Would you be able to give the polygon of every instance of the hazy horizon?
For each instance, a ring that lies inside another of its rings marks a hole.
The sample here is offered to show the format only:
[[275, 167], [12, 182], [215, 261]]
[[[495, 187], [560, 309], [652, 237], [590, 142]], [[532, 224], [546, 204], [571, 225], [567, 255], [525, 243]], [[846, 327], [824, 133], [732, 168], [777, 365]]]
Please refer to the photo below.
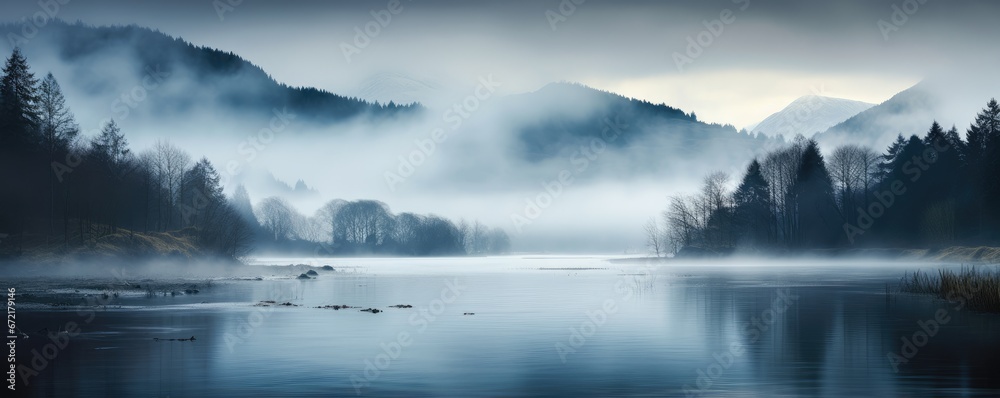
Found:
[[[742, 127], [759, 122], [795, 99], [821, 90], [827, 95], [877, 104], [924, 78], [954, 67], [956, 60], [977, 57], [996, 61], [996, 55], [974, 53], [975, 36], [988, 26], [999, 5], [989, 2], [925, 3], [896, 30], [884, 31], [878, 21], [892, 22], [894, 7], [905, 3], [881, 0], [826, 3], [782, 1], [762, 2], [737, 0], [656, 2], [652, 1], [614, 2], [591, 0], [578, 5], [569, 1], [474, 3], [445, 0], [400, 3], [400, 10], [369, 44], [348, 61], [340, 45], [353, 43], [355, 30], [373, 19], [371, 12], [386, 9], [387, 2], [338, 3], [299, 1], [276, 4], [252, 0], [239, 2], [179, 1], [168, 4], [108, 0], [78, 4], [73, 1], [61, 6], [57, 18], [97, 25], [132, 24], [153, 28], [197, 44], [234, 52], [259, 65], [279, 81], [295, 86], [315, 87], [347, 95], [367, 95], [369, 100], [430, 100], [434, 91], [459, 91], [485, 73], [507, 82], [502, 93], [532, 92], [551, 82], [575, 81], [600, 89], [698, 112], [703, 120]], [[726, 9], [732, 11], [732, 19], [692, 63], [679, 70], [673, 54], [687, 55], [688, 37], [695, 38]], [[373, 90], [370, 82], [388, 74], [419, 85], [420, 91]], [[31, 1], [4, 5], [8, 21], [15, 22], [36, 12], [39, 6]], [[954, 29], [956, 21], [970, 29]]]
[[[907, 135], [925, 133], [924, 117], [964, 130], [986, 100], [1000, 92], [989, 74], [1000, 55], [977, 50], [976, 36], [998, 29], [988, 22], [1000, 6], [991, 2], [924, 3], [902, 12], [903, 1], [817, 3], [744, 1], [611, 2], [605, 1], [490, 2], [424, 1], [335, 3], [305, 1], [277, 4], [258, 1], [181, 1], [168, 4], [111, 0], [83, 4], [70, 1], [60, 5], [53, 17], [98, 26], [135, 24], [193, 43], [242, 56], [282, 84], [315, 88], [372, 101], [421, 102], [429, 112], [414, 120], [324, 125], [293, 120], [281, 136], [246, 162], [244, 137], [265, 126], [270, 115], [229, 115], [218, 112], [208, 90], [193, 98], [189, 109], [159, 109], [153, 99], [132, 108], [127, 120], [117, 120], [137, 153], [150, 148], [159, 140], [170, 140], [196, 158], [207, 156], [221, 172], [234, 158], [247, 168], [291, 184], [301, 179], [320, 194], [294, 203], [307, 216], [331, 199], [372, 199], [386, 202], [393, 211], [440, 215], [453, 219], [478, 220], [511, 231], [515, 250], [613, 252], [642, 249], [642, 223], [661, 214], [670, 196], [693, 192], [708, 173], [718, 170], [730, 173], [732, 185], [758, 150], [733, 156], [726, 142], [696, 149], [703, 157], [646, 171], [658, 158], [653, 148], [674, 143], [646, 138], [621, 151], [610, 151], [590, 161], [597, 166], [573, 174], [576, 181], [522, 232], [512, 218], [526, 211], [526, 200], [545, 192], [545, 186], [574, 164], [568, 153], [538, 162], [519, 158], [516, 130], [534, 119], [516, 106], [525, 96], [555, 82], [571, 82], [696, 113], [700, 121], [744, 127], [756, 124], [803, 95], [819, 95], [878, 104], [921, 81], [931, 78], [942, 102], [940, 114], [920, 115], [916, 130], [898, 131]], [[103, 49], [102, 56], [67, 62], [39, 37], [24, 44], [34, 71], [39, 78], [51, 70], [61, 82], [86, 139], [93, 137], [114, 108], [119, 91], [141, 82], [143, 68], [127, 48]], [[441, 113], [476, 92], [484, 80], [497, 82], [486, 99], [430, 160], [398, 185], [388, 182], [385, 174], [398, 172], [401, 158], [443, 123]], [[155, 95], [173, 95], [202, 89], [193, 75], [175, 76]], [[10, 23], [46, 10], [35, 2], [2, 5]], [[577, 118], [602, 108], [585, 98], [564, 98], [568, 117]], [[255, 204], [273, 193], [264, 189], [250, 191]], [[376, 33], [358, 43], [356, 28]], [[892, 136], [873, 139], [879, 152]], [[627, 134], [646, 133], [645, 127], [635, 126]], [[51, 26], [38, 25], [42, 38]]]

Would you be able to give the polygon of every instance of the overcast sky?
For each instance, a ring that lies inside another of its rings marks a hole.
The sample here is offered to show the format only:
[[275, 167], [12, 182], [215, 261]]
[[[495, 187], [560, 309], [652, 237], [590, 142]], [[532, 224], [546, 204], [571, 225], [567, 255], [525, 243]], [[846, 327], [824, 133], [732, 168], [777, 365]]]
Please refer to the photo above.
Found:
[[[492, 74], [505, 83], [503, 90], [510, 93], [532, 91], [552, 81], [575, 81], [619, 93], [696, 111], [703, 120], [735, 124], [740, 127], [755, 123], [802, 95], [816, 93], [878, 103], [952, 62], [968, 60], [987, 40], [996, 41], [998, 1], [907, 1], [920, 6], [900, 24], [893, 24], [893, 5], [906, 6], [906, 1], [871, 0], [849, 1], [788, 1], [740, 0], [630, 1], [588, 0], [570, 9], [571, 0], [514, 1], [402, 0], [401, 9], [348, 63], [342, 44], [354, 44], [355, 30], [374, 20], [371, 12], [387, 9], [389, 1], [282, 1], [246, 0], [219, 13], [217, 5], [240, 0], [187, 0], [163, 2], [127, 0], [71, 0], [58, 11], [58, 18], [94, 24], [135, 24], [151, 27], [198, 44], [235, 52], [264, 68], [278, 80], [292, 85], [313, 86], [348, 95], [360, 94], [379, 98], [420, 99], [426, 90], [458, 90], [473, 86], [479, 76]], [[2, 15], [9, 21], [40, 10], [37, 1], [4, 1]], [[706, 29], [726, 12], [732, 13], [718, 36]], [[705, 46], [688, 54], [689, 37], [697, 41], [699, 33]], [[680, 70], [674, 54], [695, 55]]]

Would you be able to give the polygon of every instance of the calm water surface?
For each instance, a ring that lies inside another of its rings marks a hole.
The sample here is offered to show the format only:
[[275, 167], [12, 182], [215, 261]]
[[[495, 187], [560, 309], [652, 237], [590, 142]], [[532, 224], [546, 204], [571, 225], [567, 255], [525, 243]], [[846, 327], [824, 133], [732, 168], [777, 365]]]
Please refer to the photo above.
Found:
[[[905, 271], [941, 267], [923, 264], [821, 263], [658, 265], [612, 263], [601, 257], [501, 257], [464, 259], [351, 259], [319, 260], [338, 269], [307, 281], [288, 279], [288, 271], [279, 269], [262, 280], [218, 280], [198, 294], [161, 297], [124, 296], [89, 319], [73, 310], [26, 305], [18, 319], [25, 330], [77, 322], [82, 330], [30, 383], [30, 396], [121, 396], [156, 397], [247, 396], [455, 396], [1000, 396], [997, 361], [1000, 316], [972, 313], [955, 303], [914, 296], [886, 297], [886, 283], [895, 284]], [[19, 362], [26, 362], [45, 339], [36, 335], [19, 346]], [[314, 308], [329, 304], [381, 309], [382, 313]], [[293, 303], [298, 307], [254, 308], [262, 300]], [[194, 343], [152, 340], [196, 336]], [[307, 262], [299, 259], [270, 259], [275, 264]], [[934, 335], [925, 339], [919, 321]], [[389, 308], [399, 303], [414, 306], [408, 309]], [[927, 323], [942, 314], [948, 321]]]

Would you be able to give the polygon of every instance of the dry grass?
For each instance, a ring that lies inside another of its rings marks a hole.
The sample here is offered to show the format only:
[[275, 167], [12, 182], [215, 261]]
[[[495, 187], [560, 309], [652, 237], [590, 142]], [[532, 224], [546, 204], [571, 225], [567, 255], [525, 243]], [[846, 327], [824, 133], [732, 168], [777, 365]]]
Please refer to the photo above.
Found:
[[[184, 260], [200, 257], [204, 255], [195, 241], [196, 232], [192, 227], [177, 231], [144, 233], [120, 228], [114, 233], [98, 233], [109, 229], [100, 225], [92, 227], [83, 240], [76, 228], [71, 227], [67, 246], [62, 236], [48, 236], [38, 233], [29, 233], [14, 237], [20, 240], [0, 248], [0, 255], [5, 249], [8, 255], [17, 256], [34, 263], [51, 263], [70, 260], [87, 259], [170, 258]], [[5, 241], [13, 241], [13, 238]]]
[[937, 261], [952, 262], [974, 262], [995, 263], [1000, 262], [1000, 248], [983, 246], [975, 247], [968, 247], [954, 246], [938, 250], [931, 251], [927, 253], [926, 257]]
[[964, 267], [960, 271], [946, 270], [939, 270], [937, 274], [922, 273], [918, 271], [904, 276], [900, 282], [900, 292], [932, 295], [942, 299], [953, 301], [964, 300], [968, 308], [979, 311], [1000, 313], [1000, 272], [995, 270], [985, 271], [972, 267], [968, 268]]

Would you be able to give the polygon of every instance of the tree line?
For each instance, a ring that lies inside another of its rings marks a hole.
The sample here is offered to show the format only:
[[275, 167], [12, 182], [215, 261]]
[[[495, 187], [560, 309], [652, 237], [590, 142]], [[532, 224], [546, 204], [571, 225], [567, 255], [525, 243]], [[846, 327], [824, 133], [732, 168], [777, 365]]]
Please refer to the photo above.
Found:
[[301, 242], [296, 246], [312, 250], [313, 254], [385, 254], [409, 256], [502, 254], [510, 252], [510, 239], [502, 228], [490, 228], [478, 221], [468, 222], [462, 220], [457, 224], [440, 216], [409, 213], [394, 214], [385, 203], [372, 200], [344, 201], [339, 199], [328, 202], [309, 218], [301, 214], [282, 197], [267, 197], [255, 208], [251, 208], [249, 197], [241, 185], [234, 197], [245, 218], [260, 220], [262, 247], [279, 248]]
[[647, 246], [657, 255], [684, 250], [722, 252], [734, 250], [773, 251], [820, 248], [881, 247], [931, 248], [952, 245], [996, 245], [1000, 239], [1000, 136], [1000, 107], [994, 98], [981, 111], [962, 137], [955, 126], [946, 131], [935, 121], [924, 134], [905, 137], [901, 134], [883, 153], [853, 144], [839, 146], [824, 156], [816, 142], [799, 135], [789, 144], [752, 161], [734, 188], [727, 173], [717, 172], [706, 177], [698, 194], [672, 196], [660, 220], [652, 219], [646, 224]]
[[241, 221], [223, 192], [218, 172], [206, 158], [194, 163], [188, 154], [167, 142], [158, 142], [154, 148], [140, 153], [133, 152], [124, 133], [113, 119], [104, 125], [97, 137], [81, 137], [79, 128], [55, 77], [50, 73], [38, 81], [20, 50], [15, 48], [5, 64], [0, 82], [0, 185], [4, 193], [0, 199], [0, 229], [7, 237], [0, 242], [0, 251], [7, 256], [20, 256], [27, 249], [38, 249], [55, 253], [65, 252], [78, 247], [95, 246], [100, 238], [110, 235], [178, 231], [184, 231], [206, 254], [236, 259], [249, 253], [251, 238], [249, 227]]
[[96, 137], [83, 137], [56, 78], [50, 73], [38, 80], [20, 50], [15, 48], [5, 64], [0, 79], [0, 210], [0, 256], [17, 257], [32, 249], [61, 254], [77, 248], [96, 246], [102, 237], [118, 234], [155, 233], [179, 233], [188, 237], [208, 255], [238, 259], [250, 254], [259, 244], [280, 250], [305, 242], [323, 245], [325, 254], [378, 253], [417, 255], [502, 253], [509, 250], [509, 240], [503, 230], [487, 228], [477, 222], [456, 224], [442, 218], [405, 213], [394, 216], [383, 203], [372, 201], [331, 201], [315, 217], [305, 218], [280, 197], [267, 198], [254, 207], [246, 190], [240, 185], [231, 197], [225, 196], [219, 173], [208, 159], [194, 160], [187, 152], [166, 141], [158, 141], [152, 148], [136, 153], [130, 148], [126, 135], [113, 119], [107, 123]]

